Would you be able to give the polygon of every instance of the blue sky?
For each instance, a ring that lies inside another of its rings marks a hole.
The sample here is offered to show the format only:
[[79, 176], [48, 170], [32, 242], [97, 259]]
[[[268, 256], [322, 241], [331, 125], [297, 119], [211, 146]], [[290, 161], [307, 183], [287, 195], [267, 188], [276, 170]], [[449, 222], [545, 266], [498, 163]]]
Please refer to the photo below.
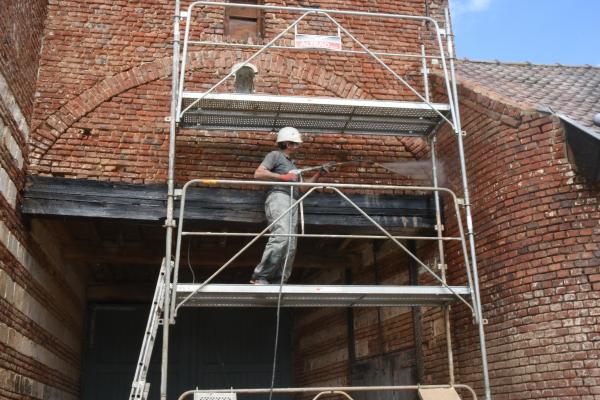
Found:
[[600, 0], [449, 0], [453, 17], [453, 26], [456, 37], [457, 56], [461, 58], [465, 57], [476, 60], [527, 61], [535, 63], [558, 63], [570, 65], [590, 64], [600, 67]]

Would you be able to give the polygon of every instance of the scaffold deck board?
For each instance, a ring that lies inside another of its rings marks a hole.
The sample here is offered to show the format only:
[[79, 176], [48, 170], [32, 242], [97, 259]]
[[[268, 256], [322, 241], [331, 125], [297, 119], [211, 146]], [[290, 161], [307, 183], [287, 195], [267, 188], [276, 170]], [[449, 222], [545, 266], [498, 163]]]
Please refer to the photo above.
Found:
[[419, 388], [418, 393], [421, 400], [461, 400], [461, 398], [453, 387], [448, 388]]
[[193, 103], [192, 107], [182, 115], [180, 123], [183, 128], [252, 130], [275, 131], [285, 126], [293, 126], [303, 131], [318, 133], [334, 133], [421, 136], [429, 134], [442, 118], [438, 112], [445, 115], [450, 110], [447, 104], [432, 104], [433, 108], [427, 103], [374, 100], [362, 100], [333, 98], [240, 94], [184, 92], [182, 96], [183, 110]]
[[[447, 288], [440, 286], [401, 286], [379, 285], [284, 285], [282, 289], [282, 307], [329, 307], [412, 306], [434, 306], [456, 301], [457, 297]], [[236, 284], [207, 284], [198, 291], [186, 302], [184, 306], [202, 307], [273, 307], [277, 305], [278, 296], [280, 288], [278, 284], [266, 285]], [[180, 302], [198, 288], [200, 284], [178, 284], [177, 289], [177, 297]], [[454, 292], [464, 297], [469, 295], [469, 287], [457, 286], [451, 286]]]

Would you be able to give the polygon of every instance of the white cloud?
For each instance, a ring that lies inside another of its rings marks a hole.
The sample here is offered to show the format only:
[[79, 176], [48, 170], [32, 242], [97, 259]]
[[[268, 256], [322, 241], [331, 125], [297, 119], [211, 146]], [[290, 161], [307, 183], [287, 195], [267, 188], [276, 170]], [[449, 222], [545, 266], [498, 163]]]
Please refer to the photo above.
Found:
[[492, 0], [453, 0], [454, 7], [453, 8], [454, 14], [457, 15], [473, 12], [478, 12], [486, 10], [490, 5]]

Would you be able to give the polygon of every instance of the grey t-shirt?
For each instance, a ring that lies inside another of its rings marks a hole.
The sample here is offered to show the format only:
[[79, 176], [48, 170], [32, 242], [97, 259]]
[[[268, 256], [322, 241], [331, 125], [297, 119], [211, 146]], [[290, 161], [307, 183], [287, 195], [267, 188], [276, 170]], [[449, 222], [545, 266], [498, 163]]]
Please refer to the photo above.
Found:
[[[286, 174], [292, 170], [297, 169], [297, 168], [293, 160], [287, 157], [283, 152], [279, 151], [272, 151], [266, 155], [264, 159], [260, 164], [273, 173], [282, 174]], [[281, 191], [290, 194], [290, 188], [286, 186], [271, 186], [269, 191]], [[294, 188], [294, 197], [297, 197], [298, 192], [297, 188]]]

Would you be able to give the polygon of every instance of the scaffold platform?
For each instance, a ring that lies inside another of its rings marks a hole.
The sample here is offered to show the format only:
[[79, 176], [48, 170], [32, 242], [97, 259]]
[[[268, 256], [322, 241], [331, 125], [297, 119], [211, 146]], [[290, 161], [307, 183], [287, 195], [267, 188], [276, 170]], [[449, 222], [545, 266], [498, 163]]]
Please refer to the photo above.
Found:
[[364, 100], [335, 98], [218, 93], [183, 92], [182, 96], [183, 108], [188, 109], [183, 115], [180, 123], [183, 128], [248, 130], [275, 131], [286, 126], [293, 126], [300, 130], [315, 133], [370, 134], [383, 135], [428, 136], [440, 122], [442, 115], [447, 115], [451, 109], [448, 104], [430, 104], [402, 101]]
[[[283, 285], [281, 289], [282, 294], [281, 307], [373, 307], [424, 306], [439, 306], [457, 301], [455, 293], [467, 298], [470, 293], [469, 288], [465, 286], [451, 286], [450, 289], [440, 286], [403, 286], [381, 285]], [[204, 285], [179, 283], [177, 287], [177, 298], [178, 302], [182, 300], [189, 295], [194, 294], [185, 304], [186, 307], [277, 307], [280, 286], [275, 285], [229, 284], [210, 284]]]

